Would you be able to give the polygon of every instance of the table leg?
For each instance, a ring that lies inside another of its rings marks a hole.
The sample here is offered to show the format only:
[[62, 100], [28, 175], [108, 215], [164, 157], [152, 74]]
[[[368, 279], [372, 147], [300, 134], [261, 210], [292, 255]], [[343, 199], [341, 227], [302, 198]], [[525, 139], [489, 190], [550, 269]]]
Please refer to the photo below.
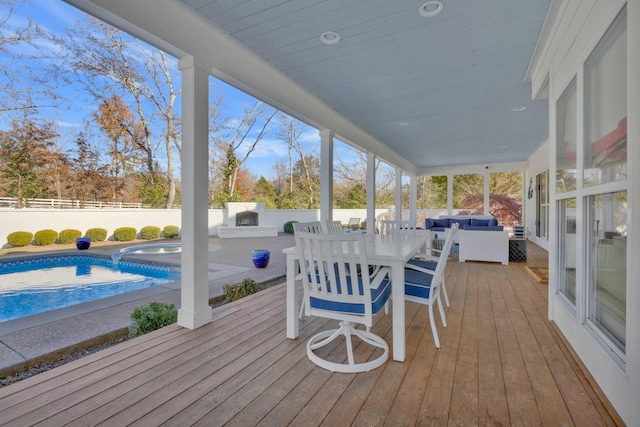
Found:
[[405, 311], [404, 288], [404, 261], [392, 262], [391, 268], [392, 272], [392, 294], [393, 304], [392, 309], [393, 355], [393, 360], [403, 362], [405, 359]]
[[299, 309], [299, 287], [298, 287], [295, 279], [298, 269], [298, 261], [293, 254], [287, 254], [287, 265], [286, 276], [287, 298], [287, 338], [294, 339], [298, 337], [299, 331], [299, 321], [298, 317]]

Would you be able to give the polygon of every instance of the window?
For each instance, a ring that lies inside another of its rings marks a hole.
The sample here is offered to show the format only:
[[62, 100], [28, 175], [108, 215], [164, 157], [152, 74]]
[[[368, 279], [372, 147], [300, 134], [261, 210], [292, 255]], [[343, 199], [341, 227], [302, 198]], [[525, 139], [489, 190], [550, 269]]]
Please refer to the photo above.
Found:
[[576, 81], [575, 77], [558, 100], [556, 109], [557, 119], [556, 152], [557, 165], [556, 178], [556, 193], [560, 194], [576, 190], [576, 175], [577, 137], [576, 133], [577, 127], [577, 104]]
[[626, 11], [623, 11], [616, 19], [585, 63], [585, 120], [584, 183], [585, 187], [626, 179], [627, 173], [627, 104]]
[[572, 198], [558, 201], [558, 253], [558, 293], [562, 294], [575, 307], [576, 299], [576, 216], [576, 199]]
[[549, 207], [549, 171], [546, 171], [536, 176], [536, 203], [537, 207], [536, 214], [536, 236], [544, 239], [548, 239], [548, 229]]
[[588, 322], [597, 333], [624, 354], [626, 343], [626, 293], [627, 213], [627, 191], [618, 192], [588, 196], [587, 201], [588, 252], [589, 256], [588, 264], [587, 315]]

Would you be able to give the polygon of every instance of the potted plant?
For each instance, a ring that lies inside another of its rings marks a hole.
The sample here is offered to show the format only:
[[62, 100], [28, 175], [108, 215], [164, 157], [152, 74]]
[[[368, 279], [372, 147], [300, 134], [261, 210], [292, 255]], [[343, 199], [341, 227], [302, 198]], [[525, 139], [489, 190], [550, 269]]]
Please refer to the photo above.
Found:
[[92, 239], [89, 237], [78, 237], [80, 238], [76, 238], [76, 246], [78, 250], [84, 250], [89, 249]]
[[252, 252], [252, 257], [253, 263], [256, 268], [264, 268], [268, 265], [270, 257], [270, 250], [264, 249], [254, 249]]

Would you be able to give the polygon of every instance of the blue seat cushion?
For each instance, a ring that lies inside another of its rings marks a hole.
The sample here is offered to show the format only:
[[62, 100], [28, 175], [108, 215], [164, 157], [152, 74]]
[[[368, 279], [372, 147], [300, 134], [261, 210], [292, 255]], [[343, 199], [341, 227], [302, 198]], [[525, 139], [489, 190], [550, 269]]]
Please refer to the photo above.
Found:
[[466, 225], [465, 227], [464, 225], [464, 230], [481, 231], [503, 231], [504, 226], [482, 226]]
[[409, 269], [405, 269], [405, 295], [428, 299], [430, 295], [431, 285], [433, 276], [430, 274], [424, 273]]
[[423, 268], [431, 270], [435, 270], [437, 265], [437, 263], [432, 261], [421, 260], [415, 259], [411, 259], [406, 263], [410, 264]]
[[435, 226], [430, 229], [432, 231], [444, 232], [447, 229], [444, 227], [437, 227]]
[[[359, 314], [364, 315], [364, 304], [344, 302], [337, 302], [315, 297], [310, 297], [310, 306], [315, 309], [339, 312], [353, 314]], [[372, 313], [375, 314], [384, 306], [391, 294], [391, 281], [386, 277], [376, 289], [371, 288], [372, 308]], [[362, 278], [358, 276], [358, 287], [362, 293]], [[348, 277], [347, 282], [348, 293], [351, 293], [351, 281]]]

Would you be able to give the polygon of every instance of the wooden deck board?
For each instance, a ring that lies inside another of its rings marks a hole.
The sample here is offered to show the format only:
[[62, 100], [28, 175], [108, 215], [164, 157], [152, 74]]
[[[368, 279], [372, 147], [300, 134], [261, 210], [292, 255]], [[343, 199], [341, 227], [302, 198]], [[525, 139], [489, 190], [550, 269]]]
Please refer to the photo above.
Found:
[[[390, 361], [370, 373], [337, 375], [314, 366], [306, 357], [306, 340], [316, 332], [336, 325], [323, 319], [304, 319], [297, 340], [285, 339], [285, 287], [279, 286], [214, 310], [214, 322], [191, 332], [174, 325], [127, 342], [1, 389], [0, 394], [0, 425], [204, 425], [328, 425], [599, 425], [614, 426], [617, 420], [608, 413], [609, 404], [603, 401], [555, 326], [547, 318], [547, 286], [536, 282], [525, 271], [524, 264], [459, 263], [455, 260], [448, 263], [446, 281], [452, 306], [446, 310], [448, 327], [443, 327], [436, 307], [435, 314], [442, 347], [435, 349], [426, 305], [406, 303], [407, 356], [404, 363]], [[546, 252], [529, 242], [527, 265], [546, 267]], [[378, 316], [372, 330], [391, 342], [391, 316]], [[347, 356], [340, 342], [321, 349], [323, 355], [341, 360]], [[360, 344], [355, 347], [356, 358], [369, 358], [373, 350]]]

